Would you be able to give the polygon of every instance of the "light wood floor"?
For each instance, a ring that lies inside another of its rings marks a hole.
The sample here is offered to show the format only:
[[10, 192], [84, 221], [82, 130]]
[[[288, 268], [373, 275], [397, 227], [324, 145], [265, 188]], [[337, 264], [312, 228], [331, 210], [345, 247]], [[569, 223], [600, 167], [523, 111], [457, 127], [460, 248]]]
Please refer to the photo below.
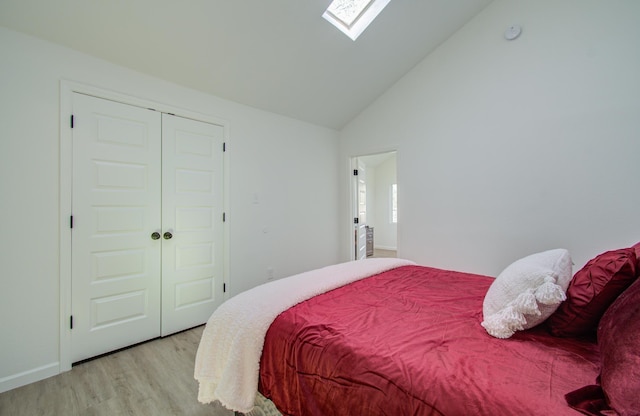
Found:
[[393, 250], [389, 250], [379, 249], [375, 248], [373, 257], [376, 258], [387, 258], [391, 257], [392, 258], [396, 258], [397, 256], [397, 251]]
[[191, 415], [233, 416], [234, 412], [222, 408], [219, 404], [204, 405], [197, 402], [197, 382], [193, 376], [195, 355], [204, 327], [199, 327], [168, 337], [152, 341], [90, 361], [75, 366], [69, 372], [0, 394], [0, 415], [23, 416], [49, 415], [54, 416], [91, 415], [107, 415], [111, 416], [128, 415]]

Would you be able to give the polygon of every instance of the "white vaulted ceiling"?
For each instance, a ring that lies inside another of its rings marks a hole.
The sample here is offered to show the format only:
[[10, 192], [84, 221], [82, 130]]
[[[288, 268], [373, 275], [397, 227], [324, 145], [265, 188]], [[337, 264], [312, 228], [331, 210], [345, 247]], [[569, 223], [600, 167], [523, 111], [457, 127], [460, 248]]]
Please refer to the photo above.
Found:
[[0, 25], [63, 45], [138, 71], [223, 98], [311, 123], [338, 129], [354, 117], [441, 43], [489, 4], [492, 0], [393, 0], [355, 43], [321, 17], [331, 0], [4, 0], [0, 0]]

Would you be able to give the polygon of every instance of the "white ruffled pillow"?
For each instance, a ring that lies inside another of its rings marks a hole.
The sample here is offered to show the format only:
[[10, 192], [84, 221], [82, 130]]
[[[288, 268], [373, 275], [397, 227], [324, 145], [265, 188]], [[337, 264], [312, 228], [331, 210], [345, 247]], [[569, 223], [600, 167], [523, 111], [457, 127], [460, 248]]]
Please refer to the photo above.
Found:
[[499, 338], [509, 338], [517, 331], [531, 328], [541, 323], [549, 317], [566, 298], [565, 294], [572, 276], [572, 262], [568, 251], [564, 249], [554, 249], [525, 257], [516, 261], [503, 270], [490, 287], [485, 296], [483, 304], [483, 313], [484, 319], [481, 324], [490, 335]]

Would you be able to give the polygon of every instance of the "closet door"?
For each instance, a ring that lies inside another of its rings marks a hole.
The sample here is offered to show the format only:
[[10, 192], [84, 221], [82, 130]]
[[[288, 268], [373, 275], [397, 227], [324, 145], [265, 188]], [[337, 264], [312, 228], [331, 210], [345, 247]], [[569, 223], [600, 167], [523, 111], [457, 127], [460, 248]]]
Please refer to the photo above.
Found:
[[162, 214], [163, 232], [162, 249], [162, 336], [204, 323], [222, 301], [223, 291], [223, 211], [223, 127], [166, 114], [162, 114], [163, 153]]
[[160, 252], [161, 239], [153, 240], [152, 233], [161, 231], [161, 114], [149, 110], [75, 93], [73, 97], [74, 126], [72, 132], [73, 147], [72, 222], [72, 363], [158, 336], [160, 332], [161, 269]]

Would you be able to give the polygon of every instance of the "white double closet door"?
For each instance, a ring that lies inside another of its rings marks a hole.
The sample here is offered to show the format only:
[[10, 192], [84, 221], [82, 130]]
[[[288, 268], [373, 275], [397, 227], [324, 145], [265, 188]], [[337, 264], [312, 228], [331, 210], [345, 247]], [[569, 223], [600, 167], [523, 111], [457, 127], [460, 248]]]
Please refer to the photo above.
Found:
[[204, 323], [223, 299], [223, 198], [223, 127], [81, 94], [73, 93], [72, 251], [72, 306], [71, 355], [74, 362]]

